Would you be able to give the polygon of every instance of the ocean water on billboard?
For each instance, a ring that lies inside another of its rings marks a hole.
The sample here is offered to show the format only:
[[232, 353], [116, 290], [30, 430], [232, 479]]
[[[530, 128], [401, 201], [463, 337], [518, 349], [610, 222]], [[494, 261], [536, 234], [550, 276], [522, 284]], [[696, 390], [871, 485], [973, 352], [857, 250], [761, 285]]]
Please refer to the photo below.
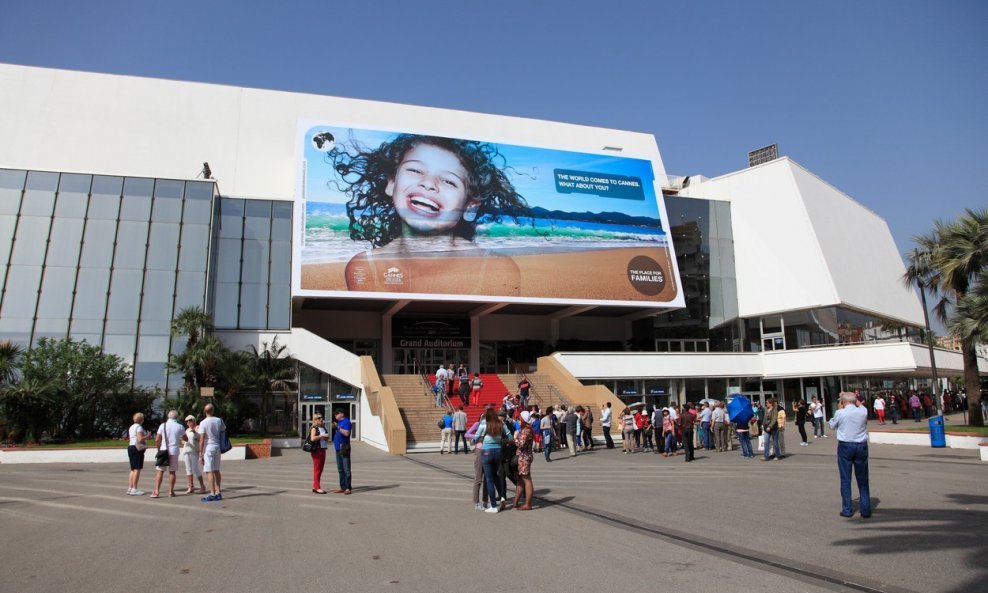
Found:
[[[500, 222], [486, 221], [478, 225], [476, 241], [477, 245], [508, 254], [532, 253], [539, 251], [567, 251], [641, 246], [645, 244], [661, 248], [668, 244], [667, 236], [661, 230], [648, 227], [565, 220], [532, 219], [522, 218], [517, 221], [507, 218]], [[349, 221], [343, 204], [309, 202], [306, 207], [305, 244], [302, 255], [302, 263], [347, 261], [355, 255], [368, 249], [369, 245], [355, 242], [349, 237]]]

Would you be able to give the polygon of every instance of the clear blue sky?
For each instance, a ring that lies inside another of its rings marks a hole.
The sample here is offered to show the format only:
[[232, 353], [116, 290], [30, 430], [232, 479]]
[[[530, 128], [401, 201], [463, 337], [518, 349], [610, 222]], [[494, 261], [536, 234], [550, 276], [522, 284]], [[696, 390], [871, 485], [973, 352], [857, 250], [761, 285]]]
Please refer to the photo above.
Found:
[[306, 92], [504, 114], [654, 133], [669, 173], [714, 176], [745, 167], [747, 150], [777, 142], [781, 151], [887, 219], [900, 251], [911, 248], [911, 236], [928, 230], [934, 218], [952, 219], [966, 207], [988, 206], [984, 181], [988, 154], [988, 1], [669, 2], [656, 0], [456, 2], [452, 0], [321, 2], [177, 1], [164, 2], [3, 0], [0, 4], [0, 58], [2, 62]]

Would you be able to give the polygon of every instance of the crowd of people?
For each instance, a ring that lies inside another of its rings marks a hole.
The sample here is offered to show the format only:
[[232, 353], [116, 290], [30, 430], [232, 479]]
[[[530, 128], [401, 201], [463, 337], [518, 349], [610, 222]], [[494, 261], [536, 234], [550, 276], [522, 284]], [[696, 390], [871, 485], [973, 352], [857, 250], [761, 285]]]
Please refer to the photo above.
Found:
[[[460, 440], [464, 443], [463, 454], [474, 453], [473, 505], [480, 511], [497, 513], [507, 508], [507, 480], [516, 485], [512, 506], [517, 510], [530, 510], [533, 496], [532, 463], [535, 453], [541, 450], [549, 463], [553, 451], [568, 450], [570, 457], [594, 447], [592, 436], [595, 415], [585, 406], [536, 407], [513, 408], [505, 404], [496, 409], [490, 404], [480, 419], [467, 429], [463, 407], [444, 416], [441, 453], [459, 454]], [[682, 405], [625, 407], [615, 418], [609, 402], [600, 409], [600, 422], [606, 448], [615, 448], [610, 432], [614, 422], [621, 428], [623, 453], [649, 452], [672, 458], [682, 452], [686, 462], [694, 461], [696, 449], [718, 452], [733, 451], [735, 437], [742, 458], [755, 459], [752, 438], [758, 438], [762, 461], [779, 460], [785, 457], [785, 428], [790, 416], [777, 399], [767, 399], [763, 406], [759, 401], [752, 404], [750, 420], [732, 421], [723, 402], [710, 400]], [[860, 515], [865, 518], [871, 515], [867, 467], [867, 405], [853, 393], [841, 393], [837, 412], [828, 425], [837, 432], [842, 501], [841, 515], [850, 517], [850, 481], [853, 472], [861, 493]], [[816, 396], [809, 401], [799, 400], [791, 404], [792, 419], [800, 435], [800, 446], [810, 445], [805, 423], [812, 422], [815, 439], [826, 438], [824, 405]]]
[[[215, 415], [214, 405], [208, 404], [203, 408], [204, 418], [200, 424], [194, 415], [186, 416], [184, 429], [178, 421], [178, 412], [174, 410], [167, 411], [165, 423], [160, 424], [154, 437], [143, 428], [144, 416], [141, 412], [133, 415], [133, 423], [128, 430], [129, 441], [128, 452], [130, 467], [127, 495], [140, 496], [146, 493], [138, 488], [148, 442], [153, 441], [156, 450], [154, 486], [150, 498], [176, 497], [177, 473], [180, 459], [185, 467], [187, 479], [186, 495], [196, 493], [196, 479], [199, 487], [198, 493], [207, 495], [199, 500], [203, 502], [216, 502], [222, 500], [221, 483], [221, 444], [226, 431], [225, 423]], [[167, 473], [167, 491], [161, 490]], [[203, 479], [204, 473], [209, 483], [208, 490]]]

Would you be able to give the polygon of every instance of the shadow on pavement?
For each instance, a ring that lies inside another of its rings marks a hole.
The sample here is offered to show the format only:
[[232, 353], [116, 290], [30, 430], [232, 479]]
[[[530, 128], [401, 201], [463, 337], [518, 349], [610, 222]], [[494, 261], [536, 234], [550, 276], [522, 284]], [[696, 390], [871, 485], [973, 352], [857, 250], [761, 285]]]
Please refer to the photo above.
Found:
[[387, 485], [380, 485], [360, 486], [352, 488], [352, 492], [356, 493], [363, 492], [369, 492], [379, 490], [383, 490], [397, 488], [401, 485], [397, 484], [389, 484]]
[[575, 496], [569, 496], [551, 500], [543, 498], [537, 489], [533, 505], [534, 508], [549, 508], [553, 506], [565, 504], [575, 499]]
[[265, 497], [274, 496], [288, 492], [288, 490], [276, 490], [278, 491], [263, 492], [259, 492], [247, 494], [238, 495], [230, 497], [225, 497], [224, 500], [237, 500], [245, 498], [256, 497]]
[[[955, 558], [958, 563], [963, 562], [975, 574], [969, 580], [944, 593], [958, 593], [981, 590], [988, 575], [988, 565], [983, 561], [986, 549], [984, 533], [988, 527], [988, 512], [980, 510], [968, 510], [948, 508], [921, 508], [917, 509], [885, 508], [875, 512], [869, 520], [856, 519], [856, 537], [834, 541], [834, 545], [855, 548], [856, 553], [866, 555], [871, 554], [908, 553], [952, 550], [956, 552]], [[948, 495], [951, 504], [988, 504], [988, 496], [960, 494]]]

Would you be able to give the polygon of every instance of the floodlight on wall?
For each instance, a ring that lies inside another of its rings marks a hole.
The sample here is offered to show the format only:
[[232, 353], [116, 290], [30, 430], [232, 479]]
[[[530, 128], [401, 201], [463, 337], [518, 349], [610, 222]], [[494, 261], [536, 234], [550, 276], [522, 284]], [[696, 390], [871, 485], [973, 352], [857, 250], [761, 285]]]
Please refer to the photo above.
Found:
[[748, 153], [748, 159], [749, 167], [753, 167], [765, 163], [778, 159], [778, 144], [773, 144], [757, 149], [753, 150]]

